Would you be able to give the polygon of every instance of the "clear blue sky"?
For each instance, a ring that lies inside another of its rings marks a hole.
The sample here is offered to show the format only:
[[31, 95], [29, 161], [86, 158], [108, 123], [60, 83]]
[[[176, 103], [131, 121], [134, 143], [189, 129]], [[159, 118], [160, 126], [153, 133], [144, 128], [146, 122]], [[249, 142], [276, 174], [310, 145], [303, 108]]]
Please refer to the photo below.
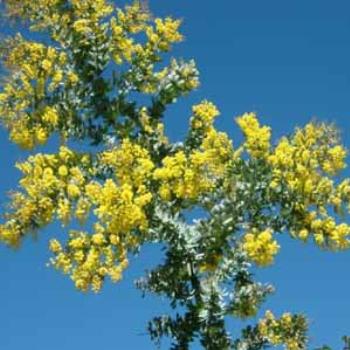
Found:
[[[179, 139], [184, 134], [191, 104], [206, 98], [212, 99], [223, 111], [218, 126], [237, 139], [238, 134], [232, 121], [234, 116], [246, 111], [257, 111], [263, 122], [272, 126], [276, 137], [292, 131], [295, 125], [302, 125], [315, 116], [322, 120], [335, 122], [342, 129], [345, 144], [350, 148], [350, 2], [346, 0], [264, 0], [227, 0], [177, 1], [149, 0], [154, 15], [171, 15], [183, 18], [186, 41], [176, 48], [173, 55], [196, 59], [201, 72], [202, 88], [186, 99], [171, 107], [166, 119], [169, 123], [168, 129], [173, 139]], [[68, 279], [45, 266], [49, 256], [47, 249], [48, 238], [61, 230], [57, 225], [40, 234], [39, 242], [28, 240], [17, 253], [0, 246], [0, 280], [0, 349], [9, 350], [97, 350], [146, 350], [154, 348], [144, 331], [145, 322], [152, 316], [162, 312], [168, 303], [149, 297], [143, 300], [132, 284], [134, 277], [142, 275], [144, 268], [153, 266], [162, 257], [156, 247], [145, 247], [140, 256], [132, 262], [123, 282], [118, 285], [108, 284], [100, 295], [83, 295], [76, 291]], [[276, 284], [277, 292], [263, 308], [273, 308], [277, 312], [290, 311], [307, 313], [311, 324], [310, 334], [312, 347], [326, 343], [340, 349], [340, 336], [350, 332], [350, 310], [349, 281], [350, 251], [338, 254], [322, 252], [311, 246], [283, 238], [283, 247], [275, 265], [259, 273], [260, 279]], [[13, 168], [15, 161], [24, 158], [24, 154], [8, 142], [6, 133], [1, 130], [0, 135], [0, 181], [0, 201], [5, 204], [6, 191], [15, 187], [19, 174]], [[9, 30], [1, 25], [0, 31], [4, 33]]]

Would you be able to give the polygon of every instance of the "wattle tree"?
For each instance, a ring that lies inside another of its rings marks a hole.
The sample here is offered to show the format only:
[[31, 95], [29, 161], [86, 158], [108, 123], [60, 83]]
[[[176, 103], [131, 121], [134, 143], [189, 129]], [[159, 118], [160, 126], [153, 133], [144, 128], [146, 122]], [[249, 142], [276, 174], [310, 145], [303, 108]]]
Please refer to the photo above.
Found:
[[[22, 175], [18, 187], [10, 196], [8, 209], [0, 226], [0, 242], [17, 249], [25, 238], [54, 222], [60, 221], [66, 239], [52, 237], [49, 248], [52, 253], [50, 265], [68, 276], [78, 290], [100, 292], [104, 283], [120, 281], [130, 262], [146, 243], [163, 244], [165, 260], [135, 283], [140, 290], [167, 297], [174, 312], [151, 319], [147, 329], [156, 344], [165, 336], [172, 340], [171, 349], [186, 350], [197, 340], [205, 350], [256, 350], [282, 345], [289, 350], [307, 349], [307, 321], [304, 315], [285, 313], [277, 316], [268, 310], [259, 322], [242, 329], [240, 338], [232, 337], [226, 321], [230, 318], [250, 318], [255, 316], [274, 287], [257, 282], [251, 269], [271, 265], [280, 247], [276, 238], [280, 234], [333, 251], [348, 249], [350, 245], [350, 226], [345, 219], [350, 207], [350, 179], [340, 179], [339, 174], [345, 167], [346, 152], [333, 125], [312, 122], [273, 143], [271, 128], [261, 124], [255, 113], [247, 113], [234, 119], [244, 138], [243, 144], [234, 145], [227, 134], [214, 126], [220, 112], [210, 100], [199, 101], [189, 112], [188, 132], [182, 142], [171, 143], [164, 132], [164, 119], [168, 106], [199, 87], [199, 74], [194, 61], [167, 60], [172, 46], [184, 39], [179, 30], [182, 21], [171, 18], [157, 18], [139, 1], [120, 9], [105, 0], [9, 0], [4, 2], [9, 17], [21, 21], [33, 31], [39, 31], [44, 39], [40, 42], [28, 39], [19, 33], [3, 41], [1, 48], [3, 75], [0, 96], [0, 119], [11, 140], [26, 151], [42, 148], [50, 138], [59, 138], [60, 144], [55, 153], [36, 152], [16, 165]], [[194, 221], [187, 220], [190, 210], [202, 216]], [[345, 349], [350, 349], [350, 339], [344, 336]]]

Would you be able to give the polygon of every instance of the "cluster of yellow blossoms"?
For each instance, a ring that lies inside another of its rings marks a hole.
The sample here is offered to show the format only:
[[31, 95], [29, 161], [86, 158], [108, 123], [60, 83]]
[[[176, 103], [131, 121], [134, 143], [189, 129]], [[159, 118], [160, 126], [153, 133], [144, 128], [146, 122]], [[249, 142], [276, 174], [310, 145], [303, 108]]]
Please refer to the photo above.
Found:
[[183, 150], [178, 151], [173, 155], [165, 157], [162, 162], [162, 166], [154, 171], [154, 179], [160, 181], [160, 186], [159, 193], [162, 199], [166, 200], [170, 200], [174, 198], [191, 199], [195, 199], [202, 194], [215, 188], [215, 184], [218, 179], [222, 179], [228, 166], [234, 157], [232, 143], [226, 134], [218, 131], [211, 125], [218, 114], [217, 107], [206, 101], [193, 107], [194, 114], [191, 120], [193, 127], [204, 128], [205, 132], [203, 140], [199, 148], [187, 153]]
[[105, 276], [110, 276], [113, 281], [119, 280], [123, 269], [127, 268], [127, 250], [136, 248], [145, 239], [142, 235], [148, 224], [145, 209], [152, 199], [152, 195], [148, 188], [154, 166], [147, 151], [138, 145], [126, 139], [119, 147], [103, 152], [99, 156], [100, 166], [109, 170], [114, 176], [102, 183], [91, 179], [96, 176], [90, 155], [78, 154], [65, 147], [61, 147], [58, 154], [48, 155], [38, 154], [17, 165], [25, 176], [19, 181], [23, 192], [16, 192], [13, 196], [11, 213], [7, 215], [7, 222], [0, 227], [0, 239], [12, 246], [18, 246], [24, 235], [48, 224], [56, 218], [66, 225], [75, 219], [83, 225], [92, 211], [98, 220], [94, 226], [94, 233], [90, 235], [81, 231], [71, 231], [69, 240], [64, 249], [57, 240], [53, 240], [50, 246], [55, 255], [51, 262], [57, 268], [70, 274], [78, 289], [87, 290], [90, 286], [93, 290], [98, 291]]
[[[72, 20], [76, 19], [73, 23], [73, 27], [79, 27], [79, 24], [75, 24], [75, 22], [82, 21], [89, 24], [94, 25], [103, 17], [105, 17], [112, 13], [113, 7], [105, 0], [86, 0], [82, 1], [78, 0], [73, 0], [69, 1], [69, 6], [62, 7], [62, 0], [38, 0], [34, 1], [26, 0], [8, 0], [6, 3], [8, 13], [12, 16], [17, 16], [28, 19], [32, 22], [31, 29], [36, 30], [40, 30], [51, 27], [52, 28], [58, 27], [66, 29], [71, 24]], [[53, 36], [56, 40], [57, 38], [54, 32]]]
[[[346, 151], [338, 142], [337, 136], [333, 127], [325, 124], [308, 123], [304, 128], [298, 128], [292, 137], [283, 137], [273, 150], [270, 145], [270, 128], [261, 126], [255, 114], [250, 113], [237, 118], [237, 122], [242, 130], [245, 137], [244, 145], [250, 155], [255, 158], [263, 158], [272, 169], [273, 174], [270, 186], [272, 191], [280, 191], [285, 185], [293, 195], [293, 210], [300, 219], [290, 230], [291, 235], [306, 241], [311, 234], [315, 241], [320, 246], [337, 250], [349, 248], [350, 244], [350, 225], [343, 223], [338, 223], [333, 213], [344, 214], [343, 208], [345, 204], [349, 207], [350, 193], [350, 183], [348, 179], [336, 185], [331, 177], [337, 175], [345, 166]], [[278, 245], [272, 238], [271, 234], [268, 230], [261, 233], [248, 233], [244, 238], [243, 246], [251, 260], [262, 266], [269, 265], [278, 251]], [[334, 212], [330, 214], [329, 207], [333, 207]]]
[[82, 188], [90, 175], [84, 168], [88, 169], [91, 161], [89, 155], [77, 154], [66, 147], [61, 147], [58, 154], [48, 155], [39, 154], [32, 156], [25, 162], [16, 165], [24, 175], [20, 181], [20, 185], [23, 191], [13, 193], [12, 204], [12, 211], [7, 217], [8, 221], [0, 227], [0, 238], [8, 244], [12, 246], [18, 246], [22, 237], [27, 233], [32, 232], [36, 229], [45, 226], [53, 220], [56, 214], [58, 219], [67, 224], [71, 217], [71, 201], [76, 201], [76, 206], [75, 210], [77, 217], [81, 219], [86, 216], [87, 207], [84, 198], [80, 197]]
[[[71, 6], [65, 14], [69, 18], [64, 23], [63, 27], [68, 27], [70, 23], [71, 19], [73, 19], [72, 27], [76, 33], [83, 34], [90, 34], [95, 32], [95, 34], [99, 32], [99, 21], [103, 18], [109, 16], [113, 11], [113, 6], [109, 4], [104, 0], [87, 0], [83, 1], [77, 0], [73, 0], [69, 2]], [[49, 16], [50, 20], [54, 15]], [[80, 38], [81, 42], [83, 41], [83, 38]]]
[[214, 104], [206, 100], [201, 103], [192, 107], [193, 117], [192, 115], [191, 122], [191, 127], [194, 129], [203, 129], [204, 132], [208, 132], [213, 126], [213, 121], [214, 123], [216, 117], [220, 114], [217, 108]]
[[[63, 72], [63, 67], [66, 62], [67, 58], [65, 53], [57, 51], [55, 48], [46, 46], [38, 43], [25, 41], [20, 36], [13, 41], [14, 46], [6, 59], [5, 64], [12, 73], [8, 83], [6, 83], [3, 90], [0, 94], [0, 118], [3, 124], [9, 129], [11, 140], [20, 146], [25, 149], [31, 149], [37, 145], [44, 144], [52, 132], [56, 130], [60, 119], [59, 112], [55, 106], [50, 106], [45, 102], [49, 92], [54, 91], [63, 81], [68, 85], [77, 83], [77, 77], [74, 72], [70, 71]], [[34, 108], [34, 100], [36, 105]]]
[[241, 129], [245, 137], [244, 145], [247, 151], [252, 157], [257, 158], [264, 158], [268, 154], [270, 149], [270, 145], [271, 131], [269, 127], [265, 126], [261, 126], [255, 114], [253, 113], [247, 113], [239, 117], [235, 120]]
[[271, 311], [267, 311], [264, 318], [259, 322], [259, 331], [260, 335], [264, 337], [267, 341], [276, 346], [279, 345], [284, 345], [286, 350], [301, 350], [305, 349], [305, 333], [307, 325], [305, 319], [301, 316], [294, 316], [289, 313], [284, 313], [280, 319], [276, 319]]
[[344, 223], [338, 225], [333, 215], [328, 214], [328, 207], [333, 206], [335, 212], [341, 213], [343, 204], [349, 202], [350, 186], [348, 179], [336, 186], [332, 177], [345, 167], [346, 150], [337, 143], [333, 128], [324, 124], [310, 123], [302, 129], [297, 129], [295, 135], [290, 139], [283, 137], [268, 158], [268, 163], [273, 167], [273, 179], [270, 187], [274, 189], [284, 183], [290, 190], [297, 194], [299, 199], [295, 204], [295, 210], [300, 217], [299, 230], [291, 233], [305, 241], [311, 233], [317, 244], [334, 249], [349, 248], [350, 226]]
[[155, 18], [155, 28], [151, 27], [147, 27], [146, 33], [149, 40], [149, 44], [154, 48], [161, 51], [169, 51], [172, 43], [179, 42], [183, 40], [183, 36], [178, 32], [181, 22], [180, 20], [175, 20], [169, 17], [168, 17], [163, 20], [162, 18]]
[[246, 252], [249, 258], [250, 259], [260, 266], [267, 266], [273, 263], [275, 255], [278, 253], [280, 247], [277, 243], [273, 238], [271, 229], [266, 229], [266, 230], [259, 232], [257, 230], [253, 230], [249, 233], [245, 234], [243, 242], [243, 248]]
[[147, 25], [148, 17], [149, 17], [146, 13], [142, 13], [138, 7], [137, 9], [134, 5], [133, 6], [127, 7], [125, 13], [121, 10], [118, 11], [118, 17], [111, 20], [112, 37], [113, 41], [113, 58], [117, 64], [122, 64], [124, 60], [131, 63], [133, 56], [137, 51], [142, 50], [142, 46], [139, 44], [135, 44], [134, 39], [130, 37], [129, 33], [135, 34], [145, 29]]
[[284, 172], [288, 172], [285, 176], [289, 186], [294, 189], [301, 191], [313, 200], [313, 195], [315, 188], [315, 184], [321, 180], [326, 181], [322, 173], [334, 176], [341, 170], [345, 168], [345, 163], [346, 151], [342, 146], [337, 144], [332, 147], [332, 143], [336, 141], [331, 139], [334, 131], [329, 125], [311, 123], [306, 125], [304, 129], [298, 129], [292, 139], [282, 138], [268, 159], [269, 163], [275, 167], [274, 174], [277, 181], [282, 178]]
[[60, 242], [55, 239], [50, 241], [50, 249], [56, 256], [50, 260], [53, 266], [67, 274], [70, 274], [72, 279], [79, 290], [86, 291], [91, 289], [97, 293], [101, 288], [105, 277], [109, 276], [113, 282], [118, 282], [122, 277], [123, 270], [128, 266], [127, 249], [124, 244], [117, 235], [108, 234], [105, 228], [97, 222], [94, 226], [94, 230], [92, 235], [82, 231], [75, 231], [71, 230], [69, 234], [69, 240], [65, 249], [61, 246]]
[[[75, 0], [70, 1], [70, 5], [62, 15], [62, 23], [59, 25], [61, 33], [53, 33], [53, 37], [60, 42], [64, 42], [65, 38], [64, 33], [69, 33], [71, 27], [79, 38], [79, 45], [83, 46], [89, 42], [92, 37], [101, 39], [104, 36], [103, 31], [103, 25], [101, 25], [101, 20], [112, 14], [114, 7], [105, 0], [87, 0], [83, 1]], [[50, 20], [52, 20], [53, 24], [57, 22], [56, 16], [58, 12], [54, 12], [48, 16]]]
[[[86, 183], [90, 175], [87, 170], [89, 168], [91, 159], [88, 155], [75, 153], [66, 147], [61, 146], [58, 154], [47, 155], [39, 154], [34, 156], [30, 156], [26, 162], [17, 164], [17, 167], [24, 175], [20, 181], [20, 185], [23, 191], [14, 193], [12, 203], [13, 212], [9, 214], [7, 223], [1, 226], [0, 234], [0, 238], [9, 244], [15, 246], [19, 244], [21, 238], [25, 233], [30, 232], [49, 223], [54, 219], [54, 215], [65, 224], [69, 222], [73, 208], [71, 206], [71, 201], [76, 201], [76, 205], [75, 210], [77, 218], [81, 219], [87, 215], [87, 210], [84, 198], [80, 197], [81, 193], [81, 189]], [[16, 222], [16, 230], [11, 230], [12, 222]]]
[[99, 291], [106, 276], [108, 276], [115, 282], [121, 279], [122, 271], [128, 266], [127, 251], [138, 247], [144, 238], [142, 234], [146, 230], [148, 223], [144, 207], [152, 200], [152, 195], [148, 188], [148, 184], [154, 166], [146, 150], [128, 140], [124, 140], [120, 147], [104, 152], [100, 156], [101, 165], [109, 168], [114, 175], [114, 179], [108, 179], [102, 184], [96, 181], [91, 181], [85, 185], [84, 190], [88, 205], [94, 207], [94, 213], [98, 220], [94, 227], [94, 232], [91, 236], [83, 232], [72, 232], [65, 251], [58, 248], [56, 240], [53, 252], [57, 255], [52, 261], [53, 265], [65, 272], [70, 274], [77, 288], [85, 291], [91, 287], [93, 291]]
[[[154, 59], [156, 53], [160, 51], [169, 51], [172, 44], [182, 40], [182, 36], [178, 31], [181, 22], [178, 20], [174, 20], [169, 17], [164, 20], [160, 18], [155, 18], [154, 27], [150, 21], [150, 15], [142, 9], [139, 3], [135, 2], [132, 6], [126, 6], [125, 11], [118, 9], [118, 13], [117, 17], [112, 19], [111, 22], [113, 45], [113, 55], [116, 63], [121, 64], [125, 60], [130, 63], [136, 54], [137, 59], [139, 63], [143, 62], [149, 65]], [[145, 45], [138, 44], [130, 35], [139, 33], [144, 31], [148, 39]]]
[[152, 176], [152, 172], [154, 165], [148, 152], [137, 144], [133, 144], [128, 140], [124, 140], [120, 147], [103, 153], [101, 159], [101, 164], [111, 167], [115, 176], [115, 181], [109, 178], [103, 186], [95, 182], [86, 190], [97, 207], [95, 213], [103, 222], [107, 224], [108, 230], [116, 234], [121, 234], [129, 231], [134, 228], [138, 228], [142, 231], [147, 228], [147, 221], [144, 207], [152, 200], [152, 195], [149, 189], [149, 184]]
[[109, 4], [106, 0], [83, 0], [85, 1], [77, 0], [72, 0], [70, 1], [75, 18], [86, 18], [88, 17], [91, 21], [96, 22], [102, 18], [110, 15], [113, 11], [113, 6]]
[[[160, 18], [152, 19], [149, 13], [143, 9], [139, 2], [133, 4], [125, 7], [125, 10], [118, 9], [117, 16], [112, 18], [110, 23], [112, 34], [111, 54], [117, 64], [122, 64], [126, 62], [132, 65], [137, 73], [133, 83], [142, 93], [155, 93], [159, 87], [160, 83], [169, 72], [172, 67], [166, 67], [159, 72], [154, 71], [154, 65], [161, 59], [159, 54], [170, 50], [173, 44], [181, 41], [183, 37], [179, 32], [181, 21], [168, 17], [164, 19]], [[190, 79], [191, 86], [187, 90], [193, 90], [198, 84], [197, 79]], [[146, 36], [145, 42], [141, 44], [138, 38], [141, 32]], [[183, 72], [185, 76], [187, 72]]]

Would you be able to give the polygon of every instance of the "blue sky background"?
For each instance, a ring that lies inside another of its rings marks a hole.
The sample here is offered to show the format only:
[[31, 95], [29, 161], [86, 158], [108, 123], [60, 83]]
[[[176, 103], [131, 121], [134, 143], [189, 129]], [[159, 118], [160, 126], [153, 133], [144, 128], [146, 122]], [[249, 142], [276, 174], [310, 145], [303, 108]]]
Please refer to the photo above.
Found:
[[[315, 116], [321, 120], [335, 122], [341, 128], [345, 145], [350, 147], [350, 2], [346, 0], [289, 0], [255, 0], [177, 1], [149, 0], [154, 15], [171, 15], [184, 19], [183, 31], [187, 39], [173, 53], [175, 57], [195, 58], [201, 72], [202, 87], [189, 97], [172, 106], [167, 115], [168, 131], [173, 139], [181, 139], [185, 132], [191, 105], [205, 98], [213, 100], [223, 112], [217, 126], [228, 132], [236, 140], [240, 138], [232, 118], [246, 111], [256, 111], [263, 122], [273, 127], [275, 139], [285, 133], [290, 133], [296, 125], [302, 125]], [[133, 287], [132, 280], [162, 259], [157, 247], [145, 247], [138, 258], [133, 261], [122, 283], [115, 285], [108, 284], [100, 295], [82, 294], [76, 291], [68, 279], [44, 265], [49, 257], [47, 244], [50, 237], [60, 231], [60, 227], [54, 226], [41, 233], [38, 241], [27, 240], [17, 253], [0, 246], [0, 350], [77, 350], [113, 350], [146, 350], [154, 348], [144, 330], [147, 319], [167, 309], [167, 302], [150, 297], [143, 299]], [[350, 252], [335, 254], [320, 251], [316, 248], [282, 237], [282, 250], [274, 266], [258, 273], [260, 280], [273, 282], [278, 290], [263, 309], [271, 308], [278, 313], [286, 311], [303, 312], [309, 316], [311, 347], [327, 343], [340, 350], [340, 336], [350, 332], [350, 285], [349, 278]], [[5, 203], [7, 190], [15, 188], [19, 173], [13, 168], [14, 162], [27, 156], [8, 141], [6, 132], [0, 131], [0, 202]], [[8, 34], [7, 24], [0, 25], [0, 32]]]

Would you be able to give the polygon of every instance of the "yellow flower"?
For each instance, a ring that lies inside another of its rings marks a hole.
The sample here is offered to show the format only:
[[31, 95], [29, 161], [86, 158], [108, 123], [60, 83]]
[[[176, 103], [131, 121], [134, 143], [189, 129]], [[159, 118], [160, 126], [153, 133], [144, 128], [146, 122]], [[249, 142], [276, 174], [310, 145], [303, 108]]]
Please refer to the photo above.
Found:
[[65, 146], [61, 146], [59, 150], [59, 156], [62, 161], [66, 163], [74, 157], [74, 153], [68, 148]]
[[77, 32], [80, 33], [84, 33], [84, 34], [88, 32], [92, 32], [92, 29], [88, 26], [90, 26], [90, 21], [87, 19], [80, 19], [76, 21], [75, 21], [73, 25], [73, 29]]
[[43, 128], [41, 127], [39, 127], [35, 129], [35, 137], [37, 141], [39, 144], [43, 144], [46, 143], [47, 139], [48, 139], [48, 135], [47, 131]]
[[71, 216], [71, 208], [70, 203], [67, 199], [63, 198], [65, 199], [61, 199], [58, 201], [57, 210], [57, 215], [64, 225], [67, 225], [70, 220]]
[[49, 241], [51, 242], [50, 243], [49, 247], [50, 251], [51, 251], [56, 254], [57, 254], [62, 251], [62, 247], [58, 240], [54, 239], [53, 239]]
[[42, 62], [42, 67], [45, 71], [50, 72], [52, 68], [52, 62], [50, 60], [46, 59], [45, 58]]
[[10, 132], [10, 139], [24, 149], [30, 150], [31, 149], [35, 146], [35, 142], [33, 133], [27, 128], [23, 125], [17, 124], [18, 125], [14, 125], [13, 129]]
[[297, 235], [301, 238], [299, 239], [305, 240], [307, 239], [309, 235], [309, 231], [306, 229], [302, 229], [299, 233], [299, 235]]
[[74, 198], [78, 197], [81, 193], [81, 192], [79, 188], [76, 184], [71, 183], [69, 184], [68, 184], [67, 188], [67, 192], [69, 197]]
[[267, 311], [264, 318], [259, 321], [258, 328], [259, 334], [264, 337], [267, 341], [276, 346], [279, 345], [284, 345], [286, 350], [301, 350], [305, 349], [305, 334], [307, 330], [306, 320], [301, 316], [293, 316], [289, 313], [284, 313], [280, 319], [276, 319], [271, 311]]
[[193, 112], [193, 116], [191, 120], [192, 127], [195, 129], [200, 128], [205, 128], [206, 132], [212, 125], [216, 117], [220, 114], [217, 108], [214, 104], [206, 100], [197, 105], [193, 106], [192, 110]]
[[97, 233], [92, 236], [92, 242], [97, 245], [103, 245], [105, 241], [104, 235], [101, 233]]
[[58, 174], [62, 177], [66, 177], [68, 174], [68, 169], [65, 165], [61, 165], [58, 170]]
[[260, 266], [267, 266], [273, 263], [275, 255], [278, 253], [280, 247], [277, 243], [272, 237], [272, 229], [267, 229], [261, 232], [254, 230], [250, 233], [245, 234], [243, 242], [243, 248], [246, 252], [249, 258], [253, 261]]
[[59, 117], [58, 116], [57, 110], [53, 107], [46, 107], [46, 108], [42, 117], [43, 122], [44, 122], [54, 127], [58, 124]]
[[62, 81], [63, 77], [63, 72], [60, 70], [56, 70], [52, 78], [52, 82], [55, 86], [56, 85]]
[[112, 234], [112, 236], [111, 234], [109, 238], [111, 243], [111, 244], [116, 245], [118, 245], [120, 243], [120, 239], [119, 236], [118, 236], [114, 234]]
[[[234, 158], [232, 144], [225, 133], [218, 132], [212, 127], [206, 134], [200, 147], [187, 155], [181, 150], [171, 156], [165, 157], [162, 162], [162, 167], [155, 170], [153, 174], [155, 180], [160, 181], [159, 194], [163, 200], [170, 200], [172, 197], [183, 198], [194, 200], [198, 198], [201, 194], [212, 191], [215, 187], [215, 182], [223, 177], [231, 161]], [[213, 115], [212, 111], [207, 115]]]
[[111, 268], [109, 274], [113, 282], [117, 282], [121, 280], [122, 278], [122, 269], [118, 266]]
[[89, 214], [90, 208], [91, 208], [91, 204], [88, 200], [87, 198], [79, 198], [79, 199], [76, 206], [75, 215], [76, 217], [82, 225], [85, 222]]
[[237, 123], [241, 129], [245, 137], [245, 146], [248, 152], [252, 157], [257, 158], [264, 158], [268, 156], [270, 148], [270, 144], [271, 132], [270, 128], [266, 126], [261, 126], [255, 114], [253, 113], [247, 113], [235, 119]]

